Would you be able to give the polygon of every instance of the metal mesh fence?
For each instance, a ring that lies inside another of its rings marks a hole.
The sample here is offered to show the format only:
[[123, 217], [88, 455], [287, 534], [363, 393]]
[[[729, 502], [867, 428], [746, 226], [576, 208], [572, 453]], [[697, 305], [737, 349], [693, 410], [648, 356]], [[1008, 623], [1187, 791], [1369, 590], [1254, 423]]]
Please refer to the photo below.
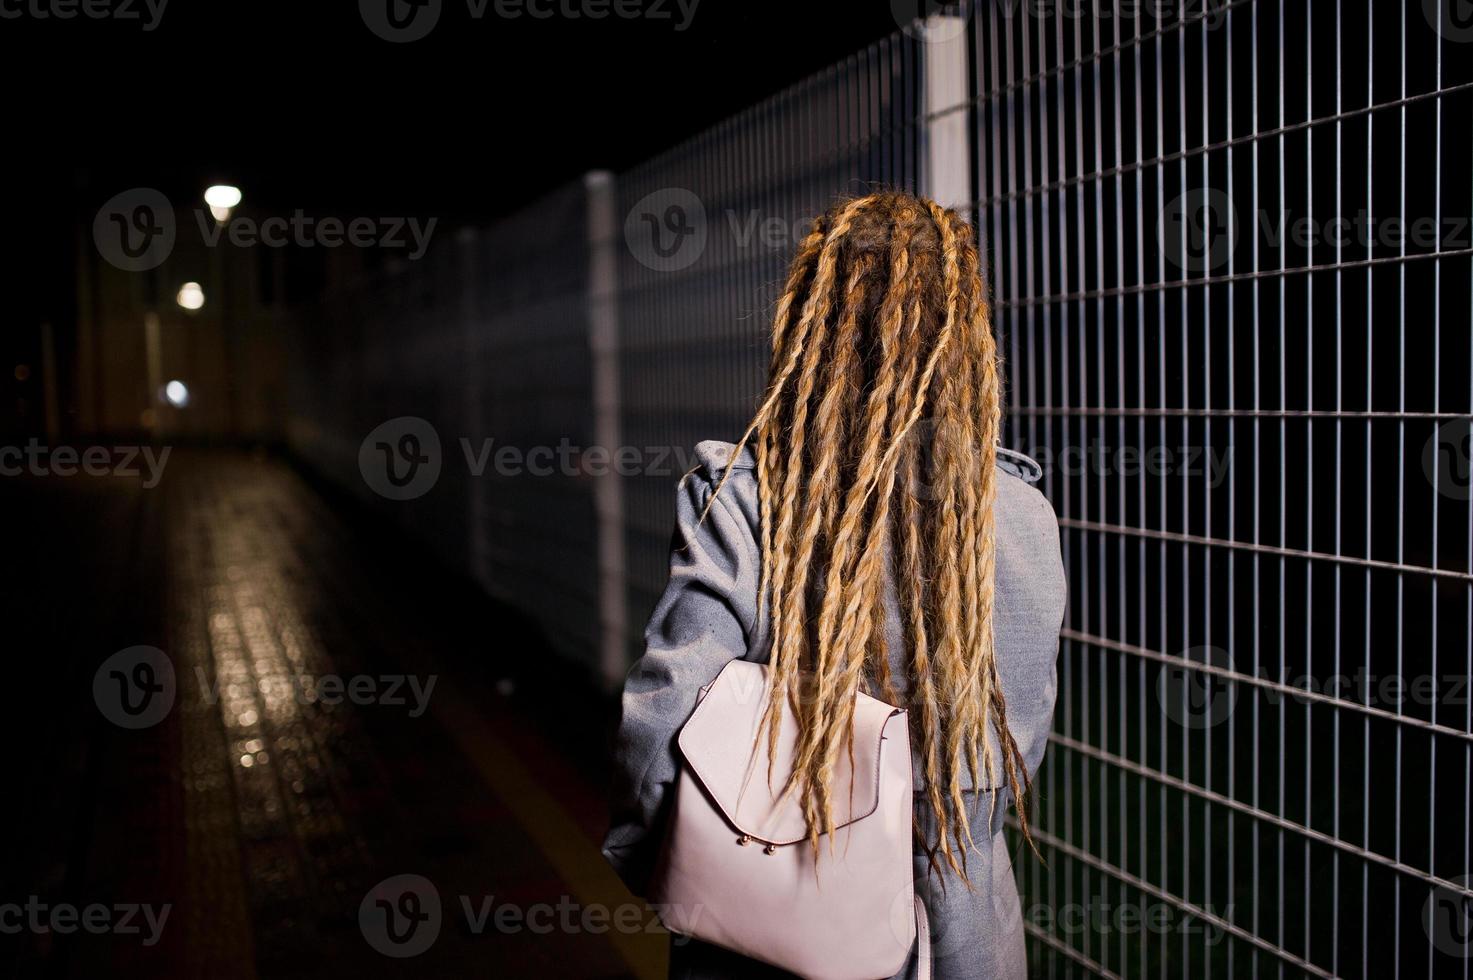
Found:
[[1036, 971], [1123, 975], [1467, 975], [1470, 755], [1468, 686], [1473, 618], [1468, 477], [1470, 383], [1468, 38], [1437, 4], [1320, 2], [1165, 4], [1154, 8], [982, 6], [972, 19], [978, 218], [991, 247], [996, 318], [1009, 360], [1011, 444], [1046, 463], [1045, 488], [1060, 515], [1072, 594], [1061, 649], [1056, 733], [1039, 789], [1042, 863], [1020, 862]]
[[[478, 290], [477, 312], [471, 321], [467, 392], [471, 425], [484, 469], [470, 481], [472, 566], [478, 578], [496, 594], [533, 613], [561, 647], [592, 666], [597, 644], [596, 528], [592, 480], [584, 471], [581, 453], [594, 444], [588, 328], [588, 200], [584, 187], [573, 184], [512, 218], [480, 232], [475, 259], [467, 267]], [[508, 447], [516, 450], [514, 465], [499, 464], [493, 454]], [[529, 450], [544, 446], [541, 458]]]
[[[896, 35], [618, 178], [619, 216], [623, 223], [618, 274], [622, 437], [629, 446], [688, 449], [704, 438], [734, 440], [742, 433], [766, 379], [770, 314], [795, 246], [817, 216], [842, 195], [862, 194], [876, 185], [916, 188], [921, 60], [917, 41]], [[690, 467], [654, 467], [625, 482], [630, 649], [637, 650], [643, 625], [668, 575], [675, 481]]]
[[[491, 227], [463, 229], [438, 239], [423, 258], [367, 268], [343, 262], [336, 266], [318, 317], [295, 336], [292, 443], [301, 456], [355, 492], [450, 563], [472, 574], [490, 593], [529, 612], [570, 659], [592, 671], [597, 663], [597, 558], [592, 479], [584, 475], [581, 454], [594, 443], [588, 336], [588, 213], [582, 184], [568, 186]], [[408, 473], [398, 449], [406, 436], [428, 462], [404, 488], [384, 482], [386, 452], [401, 476]]]
[[[1039, 862], [1020, 850], [1016, 861], [1035, 975], [1468, 976], [1473, 764], [1473, 489], [1473, 249], [1470, 245], [1473, 37], [1454, 0], [1212, 0], [1106, 5], [997, 0], [895, 36], [628, 173], [567, 188], [508, 222], [438, 245], [422, 263], [369, 271], [338, 287], [335, 312], [297, 354], [294, 442], [360, 488], [361, 439], [391, 415], [422, 416], [442, 435], [442, 474], [433, 496], [396, 505], [395, 517], [540, 619], [571, 655], [616, 681], [666, 577], [675, 485], [697, 440], [737, 436], [765, 379], [769, 311], [796, 239], [833, 198], [878, 184], [930, 191], [939, 128], [966, 119], [959, 175], [988, 255], [996, 321], [1008, 367], [1008, 444], [1039, 459], [1060, 524], [1072, 595], [1061, 642], [1055, 738], [1037, 786]], [[499, 446], [632, 449], [632, 472], [606, 497], [585, 465], [544, 477], [470, 465], [489, 437]], [[927, 66], [958, 36], [967, 73], [956, 105], [937, 105]]]

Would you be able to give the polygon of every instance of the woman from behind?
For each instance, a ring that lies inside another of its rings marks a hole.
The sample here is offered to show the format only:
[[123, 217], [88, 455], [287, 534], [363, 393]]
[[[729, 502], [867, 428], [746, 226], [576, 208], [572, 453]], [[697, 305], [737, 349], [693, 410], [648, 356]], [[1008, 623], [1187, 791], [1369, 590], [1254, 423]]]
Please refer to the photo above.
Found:
[[[695, 706], [701, 689], [734, 657], [766, 663], [774, 695], [763, 731], [769, 752], [777, 751], [780, 696], [792, 705], [797, 728], [792, 782], [814, 847], [834, 828], [834, 772], [847, 749], [857, 691], [909, 710], [913, 759], [916, 886], [930, 912], [932, 965], [938, 977], [1011, 977], [1025, 974], [1021, 912], [1003, 827], [1012, 807], [1020, 841], [1033, 844], [1026, 803], [1052, 719], [1057, 643], [1066, 595], [1055, 515], [1032, 483], [1040, 473], [1031, 459], [1000, 449], [1001, 373], [977, 247], [970, 228], [955, 212], [902, 193], [880, 193], [844, 202], [819, 218], [797, 251], [775, 312], [768, 392], [738, 444], [701, 443], [698, 466], [679, 486], [670, 580], [646, 631], [647, 649], [626, 680], [618, 740], [613, 823], [603, 851], [636, 892], [643, 891], [657, 855], [662, 820], [680, 764], [673, 738]], [[695, 940], [678, 940], [672, 948], [672, 977], [765, 976], [772, 968]], [[901, 976], [916, 970], [915, 953]]]

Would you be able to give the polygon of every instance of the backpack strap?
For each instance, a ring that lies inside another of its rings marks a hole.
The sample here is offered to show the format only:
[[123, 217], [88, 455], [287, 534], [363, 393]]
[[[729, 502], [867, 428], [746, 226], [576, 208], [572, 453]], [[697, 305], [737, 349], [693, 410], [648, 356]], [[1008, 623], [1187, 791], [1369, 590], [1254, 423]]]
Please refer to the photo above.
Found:
[[932, 975], [930, 934], [928, 916], [921, 894], [917, 893], [914, 897], [917, 941], [917, 980], [931, 980]]

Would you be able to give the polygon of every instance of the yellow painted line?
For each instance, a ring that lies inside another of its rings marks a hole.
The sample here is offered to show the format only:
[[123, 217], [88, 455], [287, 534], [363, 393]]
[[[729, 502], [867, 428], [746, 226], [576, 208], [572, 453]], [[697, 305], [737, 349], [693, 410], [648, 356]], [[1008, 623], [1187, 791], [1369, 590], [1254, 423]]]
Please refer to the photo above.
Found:
[[644, 908], [644, 903], [630, 893], [594, 845], [563, 808], [542, 786], [470, 705], [442, 687], [435, 690], [435, 704], [431, 712], [496, 795], [507, 806], [580, 903], [586, 906], [598, 906], [610, 910], [610, 926], [604, 934], [623, 958], [633, 976], [645, 980], [661, 980], [668, 975], [668, 933], [644, 931], [649, 912], [645, 913], [639, 932], [623, 932], [613, 926], [618, 908], [632, 904]]

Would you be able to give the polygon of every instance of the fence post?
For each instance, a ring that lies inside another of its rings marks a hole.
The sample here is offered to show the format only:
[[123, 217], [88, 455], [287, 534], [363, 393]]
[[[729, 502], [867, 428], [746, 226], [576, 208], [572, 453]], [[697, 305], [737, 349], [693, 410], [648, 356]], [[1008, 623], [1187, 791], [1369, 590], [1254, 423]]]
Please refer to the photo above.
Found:
[[164, 430], [159, 393], [163, 387], [162, 366], [162, 349], [160, 319], [157, 313], [152, 311], [144, 313], [143, 324], [147, 389], [144, 401], [149, 439], [158, 439]]
[[[616, 455], [621, 442], [617, 262], [617, 189], [611, 172], [594, 170], [585, 176], [588, 210], [588, 315], [595, 444]], [[599, 637], [599, 672], [606, 690], [616, 691], [626, 672], [626, 579], [622, 479], [615, 466], [594, 481], [594, 502], [597, 526]]]
[[917, 23], [923, 67], [922, 194], [947, 207], [966, 209], [971, 207], [971, 136], [969, 131], [967, 19], [962, 16], [937, 14]]
[[41, 324], [41, 353], [45, 427], [48, 444], [54, 446], [59, 443], [61, 422], [59, 403], [58, 380], [53, 326], [49, 320]]
[[[460, 426], [466, 438], [473, 438], [484, 430], [484, 414], [480, 396], [480, 376], [483, 369], [480, 342], [483, 327], [478, 292], [484, 271], [479, 265], [481, 257], [481, 235], [479, 226], [460, 229], [456, 239], [456, 251], [460, 297], [461, 337], [460, 364], [461, 375]], [[490, 577], [487, 571], [484, 549], [486, 518], [484, 496], [485, 491], [476, 477], [466, 480], [465, 512], [467, 516], [466, 560], [471, 576], [489, 591]]]

